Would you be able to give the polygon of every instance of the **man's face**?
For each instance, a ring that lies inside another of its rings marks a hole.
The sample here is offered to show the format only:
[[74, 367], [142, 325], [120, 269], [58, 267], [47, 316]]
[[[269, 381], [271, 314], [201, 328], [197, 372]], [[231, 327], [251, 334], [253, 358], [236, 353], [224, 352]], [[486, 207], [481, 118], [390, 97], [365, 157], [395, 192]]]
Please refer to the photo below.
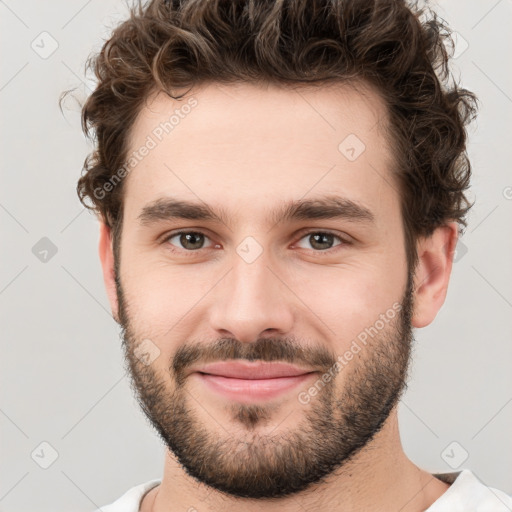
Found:
[[[141, 406], [169, 448], [190, 475], [219, 490], [237, 496], [268, 498], [299, 492], [338, 469], [370, 441], [389, 415], [403, 388], [411, 343], [412, 277], [407, 270], [398, 191], [391, 174], [392, 154], [383, 133], [386, 123], [385, 108], [377, 96], [367, 89], [365, 96], [346, 86], [306, 90], [209, 85], [190, 95], [198, 102], [193, 108], [182, 109], [173, 129], [162, 133], [163, 124], [185, 104], [161, 95], [149, 102], [135, 123], [130, 143], [130, 153], [145, 145], [151, 149], [130, 173], [125, 184], [120, 266], [116, 281], [126, 357]], [[258, 363], [290, 363], [304, 372], [300, 377], [249, 380]], [[241, 364], [244, 378], [210, 377], [204, 365], [224, 361]], [[193, 210], [165, 207], [166, 199], [209, 206], [222, 220], [196, 217]], [[342, 216], [325, 218], [326, 204], [313, 202], [328, 197], [345, 202]], [[283, 219], [279, 214], [290, 202], [313, 201], [310, 205]]]

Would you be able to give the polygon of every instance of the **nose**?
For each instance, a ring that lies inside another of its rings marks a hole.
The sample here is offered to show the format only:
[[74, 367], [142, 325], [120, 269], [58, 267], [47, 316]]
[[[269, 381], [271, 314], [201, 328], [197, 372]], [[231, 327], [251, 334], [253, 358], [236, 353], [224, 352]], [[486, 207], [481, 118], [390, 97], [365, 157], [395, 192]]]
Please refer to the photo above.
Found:
[[291, 332], [294, 321], [294, 313], [293, 294], [275, 266], [267, 260], [264, 252], [250, 264], [236, 254], [234, 255], [232, 269], [218, 285], [212, 299], [210, 310], [210, 325], [217, 336], [234, 338], [241, 342], [253, 342], [262, 337], [269, 336], [283, 336]]

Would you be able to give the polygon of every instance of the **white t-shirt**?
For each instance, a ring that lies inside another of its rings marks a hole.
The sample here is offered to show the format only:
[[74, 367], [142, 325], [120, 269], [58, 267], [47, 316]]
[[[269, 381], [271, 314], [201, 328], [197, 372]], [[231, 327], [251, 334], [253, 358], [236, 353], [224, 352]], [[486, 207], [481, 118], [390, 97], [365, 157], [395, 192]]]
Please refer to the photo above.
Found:
[[[432, 473], [437, 477], [450, 485], [449, 489], [424, 512], [512, 512], [512, 497], [502, 491], [484, 485], [468, 468], [458, 472], [446, 473]], [[155, 479], [134, 487], [129, 490], [115, 502], [96, 510], [95, 512], [139, 512], [140, 505], [143, 498], [150, 490], [161, 483], [161, 479]]]

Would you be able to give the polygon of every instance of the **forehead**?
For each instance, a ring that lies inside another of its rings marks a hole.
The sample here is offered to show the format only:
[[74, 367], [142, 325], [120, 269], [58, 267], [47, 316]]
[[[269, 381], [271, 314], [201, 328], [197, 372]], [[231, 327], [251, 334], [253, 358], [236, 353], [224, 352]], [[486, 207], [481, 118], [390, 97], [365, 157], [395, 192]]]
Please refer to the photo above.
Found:
[[227, 85], [209, 84], [194, 88], [178, 102], [162, 93], [150, 97], [134, 123], [130, 134], [128, 157], [138, 154], [126, 178], [124, 193], [125, 215], [133, 222], [149, 202], [166, 196], [218, 206], [223, 212], [261, 216], [264, 211], [275, 210], [280, 203], [312, 196], [337, 194], [374, 210], [380, 208], [397, 209], [398, 191], [391, 174], [392, 152], [386, 135], [388, 122], [386, 106], [376, 91], [362, 84], [339, 84], [320, 87], [283, 87], [248, 84]]

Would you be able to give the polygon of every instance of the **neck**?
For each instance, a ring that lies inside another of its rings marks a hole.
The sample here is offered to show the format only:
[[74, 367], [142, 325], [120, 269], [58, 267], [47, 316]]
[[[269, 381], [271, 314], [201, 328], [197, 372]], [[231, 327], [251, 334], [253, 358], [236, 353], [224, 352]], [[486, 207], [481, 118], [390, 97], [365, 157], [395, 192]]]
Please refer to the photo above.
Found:
[[381, 512], [398, 509], [402, 512], [417, 512], [424, 511], [446, 491], [449, 486], [414, 464], [406, 457], [401, 445], [395, 408], [379, 433], [350, 461], [319, 484], [313, 485], [304, 492], [278, 499], [260, 500], [229, 497], [199, 482], [187, 475], [171, 453], [166, 454], [164, 474], [161, 484], [147, 494], [139, 512], [173, 512], [177, 510], [190, 510], [236, 512], [242, 509], [246, 512], [295, 512], [299, 503], [301, 509], [314, 511], [327, 510], [334, 512], [351, 512], [363, 510], [367, 512]]

